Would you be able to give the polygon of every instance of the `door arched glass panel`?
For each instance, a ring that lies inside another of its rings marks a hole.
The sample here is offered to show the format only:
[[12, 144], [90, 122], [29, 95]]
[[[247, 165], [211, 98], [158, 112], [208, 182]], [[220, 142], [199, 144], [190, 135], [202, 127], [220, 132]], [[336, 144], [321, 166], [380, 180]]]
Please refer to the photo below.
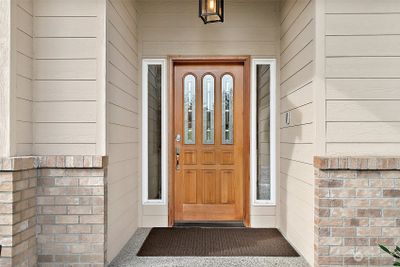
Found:
[[184, 77], [184, 144], [195, 144], [196, 136], [196, 119], [195, 121], [196, 115], [196, 78], [191, 74]]
[[206, 75], [203, 79], [203, 144], [214, 144], [214, 102], [214, 77], [211, 75]]
[[233, 112], [233, 103], [234, 85], [233, 78], [230, 74], [225, 74], [222, 78], [222, 144], [233, 144], [233, 122], [234, 124], [233, 117], [234, 119]]

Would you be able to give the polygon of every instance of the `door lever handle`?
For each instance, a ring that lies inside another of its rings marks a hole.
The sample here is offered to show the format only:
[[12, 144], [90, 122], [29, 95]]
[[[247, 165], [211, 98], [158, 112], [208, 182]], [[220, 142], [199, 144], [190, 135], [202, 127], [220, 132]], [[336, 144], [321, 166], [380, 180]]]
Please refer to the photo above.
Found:
[[176, 170], [179, 171], [180, 169], [180, 149], [178, 148], [176, 148]]

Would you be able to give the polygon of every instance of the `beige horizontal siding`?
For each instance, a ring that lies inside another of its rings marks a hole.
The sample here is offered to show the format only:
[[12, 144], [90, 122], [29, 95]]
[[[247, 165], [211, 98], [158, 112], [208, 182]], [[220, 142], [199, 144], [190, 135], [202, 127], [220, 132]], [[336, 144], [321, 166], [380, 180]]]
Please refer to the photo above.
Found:
[[375, 14], [337, 14], [326, 14], [326, 35], [370, 35], [393, 34], [400, 34], [400, 17], [396, 14], [389, 13]]
[[96, 153], [96, 145], [94, 144], [85, 144], [81, 143], [78, 147], [76, 144], [56, 143], [58, 144], [44, 143], [42, 144], [34, 144], [35, 154], [40, 155], [80, 155], [84, 153], [86, 153], [89, 155], [95, 155]]
[[40, 38], [35, 41], [35, 55], [36, 59], [78, 59], [96, 59], [97, 55], [96, 50], [97, 41], [96, 38], [92, 38]]
[[368, 0], [327, 0], [326, 5], [326, 129], [327, 138], [326, 148], [328, 154], [375, 155], [393, 155], [398, 154], [400, 127], [398, 115], [400, 110], [400, 92], [399, 88], [400, 82], [400, 2], [390, 0], [374, 1]]
[[281, 51], [283, 51], [296, 39], [298, 35], [313, 19], [313, 7], [312, 2], [311, 2], [307, 0], [302, 0], [299, 2], [306, 2], [307, 4], [303, 10], [297, 10], [291, 9], [290, 12], [296, 12], [297, 15], [295, 20], [286, 31], [281, 34]]
[[15, 6], [16, 24], [12, 34], [15, 34], [16, 43], [14, 48], [16, 57], [16, 73], [15, 77], [16, 93], [15, 108], [16, 112], [15, 119], [15, 151], [16, 155], [32, 155], [33, 137], [33, 123], [34, 119], [32, 114], [33, 112], [33, 63], [34, 59], [33, 46], [33, 11], [32, 13], [33, 5], [32, 1], [22, 0], [17, 0]]
[[194, 1], [140, 1], [140, 43], [143, 56], [191, 55], [242, 55], [273, 56], [277, 54], [279, 29], [277, 3], [266, 1], [252, 1], [246, 2], [234, 1], [225, 6], [225, 20], [223, 24], [216, 24], [204, 25], [198, 17], [198, 3]]
[[287, 96], [289, 94], [295, 91], [300, 89], [306, 85], [310, 84], [312, 80], [314, 74], [313, 73], [313, 66], [312, 62], [310, 62], [307, 64], [292, 76], [283, 83], [281, 83], [281, 89], [280, 87], [281, 93], [281, 97]]
[[357, 100], [358, 99], [379, 100], [383, 99], [392, 100], [400, 100], [400, 79], [386, 79], [382, 78], [378, 79], [360, 79], [354, 78], [352, 79], [346, 78], [344, 79], [328, 79], [326, 82], [327, 98], [330, 99], [341, 99], [339, 100], [353, 99]]
[[189, 42], [183, 41], [176, 41], [166, 42], [161, 45], [158, 41], [151, 42], [147, 41], [143, 47], [143, 54], [149, 56], [155, 53], [162, 55], [167, 55], [172, 53], [176, 54], [193, 55], [202, 55], [206, 54], [219, 55], [248, 55], [250, 50], [255, 55], [274, 55], [276, 48], [276, 43], [272, 42], [257, 42], [245, 41], [235, 42], [235, 46], [232, 46], [232, 41], [220, 41], [216, 42], [200, 41]]
[[282, 158], [280, 164], [280, 172], [285, 175], [293, 177], [307, 184], [313, 185], [313, 177], [309, 175], [311, 173], [310, 172], [314, 171], [312, 164], [304, 164], [304, 163]]
[[281, 142], [280, 148], [281, 150], [281, 158], [297, 161], [306, 164], [313, 164], [314, 148], [313, 144], [299, 144], [287, 143]]
[[102, 63], [101, 47], [99, 44], [103, 34], [102, 23], [102, 14], [104, 6], [101, 1], [93, 0], [78, 1], [74, 0], [69, 1], [55, 0], [51, 1], [43, 0], [36, 0], [33, 7], [34, 17], [34, 50], [35, 58], [34, 67], [35, 73], [34, 92], [34, 115], [35, 119], [34, 132], [34, 150], [36, 154], [78, 154], [82, 155], [89, 154], [95, 154], [100, 151], [97, 147], [101, 146], [100, 133], [101, 117], [98, 108], [101, 87], [103, 77], [99, 76]]
[[376, 143], [400, 143], [400, 122], [354, 122], [350, 123], [344, 122], [332, 122], [328, 124], [327, 131], [327, 141], [334, 143], [343, 142], [343, 143], [362, 142], [367, 143], [371, 142]]
[[62, 100], [69, 101], [96, 101], [96, 88], [97, 84], [96, 81], [81, 81], [73, 80], [67, 81], [63, 80], [59, 81], [53, 80], [51, 81], [36, 81], [35, 92], [35, 101], [41, 102], [42, 101], [46, 101], [50, 102], [60, 100], [60, 94], [64, 95], [63, 96]]
[[[313, 228], [310, 227], [310, 225], [314, 225], [313, 220], [309, 220], [313, 216], [304, 216], [307, 214], [313, 214], [313, 206], [308, 205], [308, 202], [312, 201], [312, 195], [310, 195], [310, 199], [306, 202], [300, 200], [296, 197], [297, 193], [296, 187], [293, 191], [293, 189], [282, 186], [280, 189], [281, 193], [280, 197], [281, 205], [287, 207], [281, 217], [281, 230], [288, 238], [290, 242], [297, 240], [296, 242], [300, 242], [302, 240], [307, 240], [314, 235]], [[312, 255], [314, 251], [312, 246], [303, 246], [300, 251], [303, 255]], [[281, 175], [283, 180], [287, 180], [294, 179], [293, 177], [285, 176]], [[308, 258], [307, 261], [312, 263], [312, 259]]]
[[286, 65], [294, 56], [302, 51], [301, 49], [304, 49], [309, 43], [313, 38], [314, 30], [314, 23], [312, 22], [307, 25], [305, 29], [301, 31], [299, 35], [285, 50], [281, 55], [281, 66], [286, 66]]
[[[367, 57], [369, 56], [374, 57], [378, 56], [383, 57], [391, 57], [400, 56], [400, 35], [377, 35], [373, 36], [326, 36], [326, 56], [329, 57]], [[385, 44], [384, 46], [381, 44]]]
[[48, 101], [44, 102], [35, 102], [35, 122], [66, 122], [70, 123], [79, 122], [96, 123], [96, 103], [91, 101], [87, 102], [81, 101], [65, 101], [59, 102]]
[[327, 121], [357, 122], [368, 121], [380, 122], [387, 121], [400, 121], [400, 106], [398, 100], [353, 100], [351, 101], [329, 101], [327, 104]]
[[314, 126], [311, 122], [310, 124], [305, 124], [296, 126], [286, 127], [282, 128], [280, 132], [281, 132], [280, 137], [282, 143], [297, 144], [312, 144], [314, 141]]
[[107, 0], [107, 129], [107, 149], [109, 158], [108, 177], [108, 210], [107, 257], [110, 262], [119, 252], [135, 231], [139, 223], [138, 201], [139, 163], [140, 139], [140, 103], [138, 81], [138, 48], [136, 14], [136, 5], [135, 1]]
[[343, 142], [335, 143], [327, 142], [327, 154], [334, 155], [348, 155], [352, 156], [365, 155], [384, 156], [391, 155], [397, 155], [400, 150], [400, 145], [398, 142], [394, 143], [384, 142], [385, 143], [379, 142], [348, 142], [350, 143]]
[[95, 8], [96, 4], [100, 0], [84, 0], [86, 1], [78, 0], [67, 0], [69, 1], [61, 0], [35, 0], [34, 9], [35, 16], [83, 16], [81, 17], [91, 16], [95, 17], [98, 16], [98, 10]]
[[329, 78], [400, 78], [400, 57], [336, 57], [334, 58], [327, 58], [326, 65], [326, 77]]
[[[281, 99], [281, 112], [291, 111], [302, 106], [309, 104], [313, 102], [313, 89], [312, 84], [311, 82], [306, 85], [302, 87], [290, 94], [285, 96]], [[297, 112], [293, 111], [292, 115]], [[294, 124], [293, 121], [292, 124]]]
[[385, 13], [400, 12], [400, 2], [393, 0], [383, 0], [378, 1], [374, 0], [326, 0], [326, 13], [336, 13], [340, 14], [353, 13]]
[[[96, 30], [98, 27], [99, 20], [95, 17], [41, 17], [37, 16], [35, 19], [35, 37], [42, 38], [61, 38], [59, 37], [65, 38], [69, 37], [71, 38], [75, 38], [79, 37], [84, 38], [91, 37], [95, 38], [98, 33]], [[95, 4], [92, 8], [96, 9]]]
[[[291, 109], [291, 121], [292, 125], [304, 125], [308, 123], [311, 123], [314, 119], [314, 114], [313, 105], [311, 101], [310, 103], [303, 105], [293, 109]], [[282, 128], [286, 127], [285, 120], [285, 115], [283, 112], [280, 116], [280, 128]]]
[[[314, 37], [315, 33], [314, 26], [314, 0], [287, 0], [282, 3], [281, 10], [281, 39], [280, 48], [281, 54], [280, 87], [281, 92], [280, 107], [280, 185], [279, 190], [280, 200], [280, 226], [282, 231], [289, 240], [302, 254], [311, 265], [313, 261], [313, 169], [312, 164], [314, 153], [315, 128], [314, 123], [313, 97], [314, 57], [315, 52]], [[285, 124], [285, 112], [290, 112], [291, 120], [289, 125]]]
[[[96, 135], [96, 128], [94, 124], [84, 123], [72, 123], [74, 124], [66, 123], [37, 123], [37, 126], [35, 134], [35, 138], [36, 144], [49, 143], [57, 144], [62, 143], [68, 144], [69, 143], [73, 144], [77, 142], [84, 143], [90, 143]], [[77, 129], [81, 129], [78, 132]]]
[[97, 72], [96, 67], [96, 60], [79, 59], [77, 60], [66, 59], [64, 60], [36, 60], [35, 68], [36, 76], [36, 80], [95, 80]]

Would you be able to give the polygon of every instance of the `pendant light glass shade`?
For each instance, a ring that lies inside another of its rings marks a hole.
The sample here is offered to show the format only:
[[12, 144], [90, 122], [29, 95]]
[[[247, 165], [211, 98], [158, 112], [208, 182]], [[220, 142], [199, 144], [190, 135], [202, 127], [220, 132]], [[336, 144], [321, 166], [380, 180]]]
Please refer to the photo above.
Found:
[[210, 23], [223, 22], [224, 20], [224, 1], [222, 0], [199, 0], [199, 16], [203, 21], [205, 24]]

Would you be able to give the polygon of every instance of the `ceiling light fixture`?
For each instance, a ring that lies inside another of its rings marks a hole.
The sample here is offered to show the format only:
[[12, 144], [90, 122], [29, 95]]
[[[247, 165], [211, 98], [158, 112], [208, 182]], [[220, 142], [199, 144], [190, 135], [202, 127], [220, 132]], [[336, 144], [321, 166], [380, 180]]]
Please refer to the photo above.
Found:
[[203, 21], [205, 24], [212, 23], [221, 22], [221, 24], [224, 20], [224, 1], [222, 0], [199, 0], [199, 16]]

